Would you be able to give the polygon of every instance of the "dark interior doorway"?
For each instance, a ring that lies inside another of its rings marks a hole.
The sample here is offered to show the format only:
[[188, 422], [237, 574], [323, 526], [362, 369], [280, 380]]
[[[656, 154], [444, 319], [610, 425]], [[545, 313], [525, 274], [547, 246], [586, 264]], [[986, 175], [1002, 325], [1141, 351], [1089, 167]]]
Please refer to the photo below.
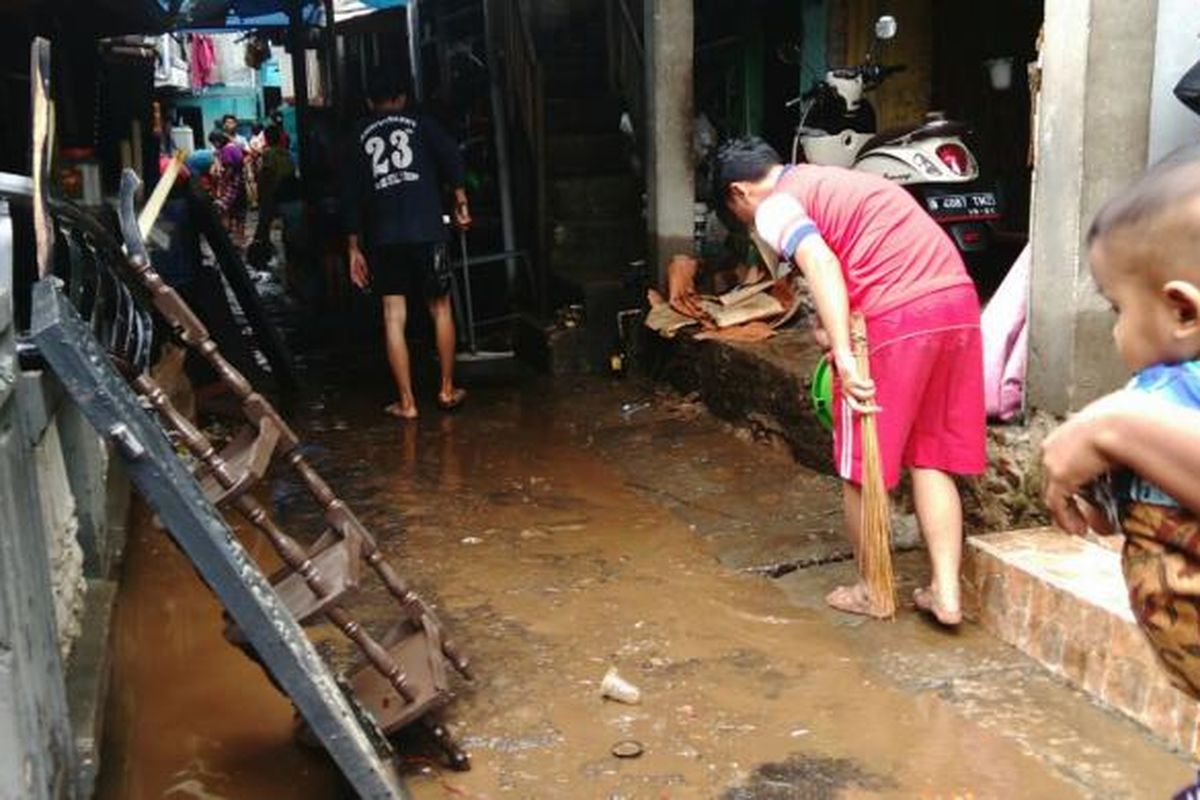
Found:
[[[1015, 237], [1027, 237], [1032, 172], [1029, 160], [1031, 129], [1031, 101], [1026, 65], [1036, 59], [1036, 42], [1043, 18], [1042, 0], [1013, 0], [1003, 3], [963, 3], [956, 0], [933, 0], [934, 45], [932, 79], [933, 107], [944, 110], [950, 118], [964, 120], [973, 127], [972, 143], [982, 168], [1000, 187], [1006, 209], [1001, 229]], [[1011, 86], [1006, 89], [993, 89], [987, 65], [988, 60], [1011, 58]]]

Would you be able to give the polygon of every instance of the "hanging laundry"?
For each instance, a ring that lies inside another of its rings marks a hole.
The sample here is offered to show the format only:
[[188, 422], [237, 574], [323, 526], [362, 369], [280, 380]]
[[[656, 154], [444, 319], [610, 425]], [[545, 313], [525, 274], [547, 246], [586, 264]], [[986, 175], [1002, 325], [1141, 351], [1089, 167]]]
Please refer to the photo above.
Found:
[[213, 83], [213, 75], [216, 62], [216, 55], [214, 42], [211, 36], [203, 34], [192, 34], [191, 39], [189, 66], [191, 89], [197, 90]]
[[1024, 390], [1028, 348], [1028, 328], [1027, 319], [1031, 272], [1031, 249], [1026, 246], [983, 311], [981, 320], [984, 354], [985, 378], [984, 382], [987, 414], [991, 418], [1009, 421], [1018, 416], [1024, 407]]

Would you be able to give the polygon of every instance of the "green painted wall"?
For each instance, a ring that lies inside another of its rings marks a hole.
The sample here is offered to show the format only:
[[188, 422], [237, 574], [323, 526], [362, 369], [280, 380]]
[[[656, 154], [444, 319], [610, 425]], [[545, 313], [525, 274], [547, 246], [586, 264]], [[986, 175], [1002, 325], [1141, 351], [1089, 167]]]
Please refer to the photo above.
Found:
[[800, 0], [804, 34], [803, 49], [800, 83], [802, 91], [822, 78], [827, 67], [826, 47], [828, 24], [828, 15], [827, 0]]

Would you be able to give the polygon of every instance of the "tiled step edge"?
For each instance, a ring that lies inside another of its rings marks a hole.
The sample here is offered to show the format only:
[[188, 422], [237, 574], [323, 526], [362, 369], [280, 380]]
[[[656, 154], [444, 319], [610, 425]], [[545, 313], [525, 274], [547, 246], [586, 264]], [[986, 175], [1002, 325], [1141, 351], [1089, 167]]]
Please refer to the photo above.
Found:
[[1200, 704], [1170, 684], [1129, 609], [1118, 551], [1051, 529], [1034, 529], [969, 537], [964, 562], [964, 599], [968, 612], [997, 637], [1011, 644], [1104, 705], [1138, 722], [1170, 747], [1200, 758]]

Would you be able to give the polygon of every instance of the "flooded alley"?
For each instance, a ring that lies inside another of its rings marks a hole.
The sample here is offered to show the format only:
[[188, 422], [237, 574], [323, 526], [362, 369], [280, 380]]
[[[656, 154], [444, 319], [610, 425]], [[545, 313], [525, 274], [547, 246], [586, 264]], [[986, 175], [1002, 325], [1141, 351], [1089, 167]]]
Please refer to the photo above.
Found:
[[[464, 685], [444, 718], [473, 756], [470, 773], [444, 770], [431, 743], [415, 736], [399, 742], [399, 754], [414, 798], [563, 798], [1166, 797], [1187, 782], [1191, 769], [1132, 725], [1102, 710], [972, 624], [956, 635], [935, 629], [905, 607], [896, 623], [869, 623], [826, 612], [819, 598], [850, 569], [840, 534], [836, 482], [796, 467], [787, 455], [727, 427], [684, 398], [623, 381], [536, 379], [476, 386], [469, 407], [454, 416], [428, 411], [417, 424], [398, 424], [378, 412], [383, 387], [335, 362], [321, 366], [326, 394], [302, 403], [294, 414], [312, 460], [382, 540], [387, 555], [438, 608], [453, 636], [473, 658], [477, 680]], [[293, 711], [257, 668], [222, 640], [219, 608], [165, 538], [144, 520], [132, 546], [117, 626], [116, 670], [102, 793], [105, 800], [324, 798], [344, 796], [335, 769], [323, 756], [293, 743]], [[290, 530], [319, 532], [314, 513], [289, 478], [271, 486], [274, 511]], [[642, 690], [638, 706], [601, 699], [598, 685], [610, 666]], [[374, 587], [354, 601], [357, 615], [381, 627], [395, 610], [390, 600]], [[920, 552], [900, 557], [901, 597], [924, 575]], [[332, 629], [317, 627], [311, 635], [336, 664], [343, 656]], [[253, 555], [267, 559], [266, 542], [244, 533]], [[640, 756], [618, 759], [613, 746], [629, 741]]]

